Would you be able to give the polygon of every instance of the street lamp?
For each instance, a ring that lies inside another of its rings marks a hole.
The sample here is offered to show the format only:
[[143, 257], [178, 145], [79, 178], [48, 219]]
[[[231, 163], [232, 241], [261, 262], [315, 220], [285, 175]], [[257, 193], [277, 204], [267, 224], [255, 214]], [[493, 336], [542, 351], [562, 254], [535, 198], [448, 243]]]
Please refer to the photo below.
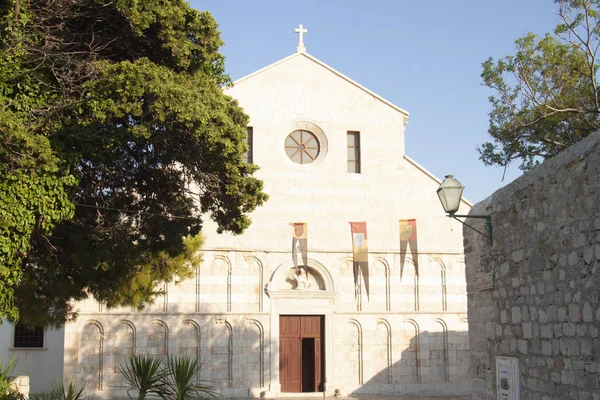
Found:
[[[460, 222], [484, 236], [488, 238], [490, 245], [493, 243], [492, 234], [492, 224], [490, 215], [475, 215], [471, 214], [467, 215], [462, 215], [456, 214], [459, 208], [464, 186], [452, 175], [446, 175], [445, 179], [442, 182], [437, 190], [437, 194], [444, 209], [448, 216]], [[479, 230], [468, 224], [464, 221], [457, 218], [457, 217], [466, 218], [472, 218], [485, 219], [486, 221], [485, 225], [486, 233]]]

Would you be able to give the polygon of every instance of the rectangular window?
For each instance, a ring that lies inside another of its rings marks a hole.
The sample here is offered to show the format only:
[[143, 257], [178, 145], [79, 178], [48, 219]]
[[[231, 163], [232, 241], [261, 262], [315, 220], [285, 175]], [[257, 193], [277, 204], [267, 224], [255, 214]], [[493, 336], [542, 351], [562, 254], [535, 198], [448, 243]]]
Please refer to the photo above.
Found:
[[253, 127], [247, 127], [247, 135], [246, 142], [248, 147], [248, 151], [243, 154], [242, 158], [245, 163], [253, 163]]
[[361, 173], [360, 143], [360, 132], [354, 131], [348, 131], [347, 134], [347, 167], [349, 173]]
[[30, 329], [21, 324], [17, 323], [15, 326], [14, 337], [14, 348], [43, 348], [44, 344], [44, 332], [43, 328], [39, 327], [33, 328], [35, 329]]

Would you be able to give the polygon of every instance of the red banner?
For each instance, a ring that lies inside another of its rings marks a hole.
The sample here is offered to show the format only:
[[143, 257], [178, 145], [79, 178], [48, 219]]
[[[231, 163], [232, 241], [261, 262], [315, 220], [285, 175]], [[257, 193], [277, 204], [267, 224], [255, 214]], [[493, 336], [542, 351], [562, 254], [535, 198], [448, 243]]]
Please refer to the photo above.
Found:
[[368, 258], [368, 243], [366, 222], [350, 222], [351, 228], [353, 251], [353, 267], [355, 287], [358, 283], [359, 279], [359, 270], [362, 275], [365, 285], [367, 296], [369, 296], [369, 281]]

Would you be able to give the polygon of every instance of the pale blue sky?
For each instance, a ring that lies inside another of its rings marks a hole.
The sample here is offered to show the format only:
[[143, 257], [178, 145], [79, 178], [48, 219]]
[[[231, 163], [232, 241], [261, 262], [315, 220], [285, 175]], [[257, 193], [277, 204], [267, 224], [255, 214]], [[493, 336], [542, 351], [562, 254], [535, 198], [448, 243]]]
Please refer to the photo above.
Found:
[[481, 84], [481, 63], [491, 56], [495, 58], [514, 53], [514, 40], [529, 30], [541, 34], [551, 31], [557, 22], [554, 2], [550, 0], [460, 0], [456, 1], [354, 0], [237, 0], [192, 0], [193, 8], [210, 11], [217, 20], [225, 45], [221, 50], [226, 57], [226, 70], [234, 81], [295, 52], [298, 38], [293, 29], [302, 23], [309, 32], [303, 36], [307, 52], [410, 113], [406, 134], [406, 154], [441, 179], [447, 174], [454, 174], [466, 187], [465, 198], [477, 203], [521, 174], [516, 165], [508, 171], [504, 181], [502, 168], [486, 167], [478, 158], [477, 145], [487, 141], [488, 113], [490, 106], [487, 98], [492, 92]]

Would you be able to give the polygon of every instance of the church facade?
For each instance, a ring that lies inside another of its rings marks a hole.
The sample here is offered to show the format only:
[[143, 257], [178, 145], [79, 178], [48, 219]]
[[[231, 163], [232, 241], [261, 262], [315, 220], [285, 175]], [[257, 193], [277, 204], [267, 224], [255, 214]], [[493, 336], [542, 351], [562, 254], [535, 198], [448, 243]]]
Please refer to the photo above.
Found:
[[[409, 114], [307, 53], [301, 40], [296, 53], [235, 82], [227, 93], [238, 100], [250, 118], [248, 161], [261, 166], [256, 175], [263, 181], [270, 200], [251, 215], [253, 223], [243, 235], [216, 234], [216, 227], [207, 220], [204, 231], [206, 238], [201, 264], [193, 279], [165, 284], [164, 294], [142, 312], [126, 308], [109, 310], [92, 300], [79, 303], [80, 318], [64, 327], [63, 376], [87, 383], [88, 393], [99, 399], [127, 396], [117, 366], [132, 352], [161, 355], [182, 354], [198, 357], [202, 364], [200, 377], [217, 385], [223, 397], [273, 397], [288, 393], [363, 394], [466, 394], [470, 389], [468, 374], [469, 349], [462, 227], [445, 216], [435, 192], [441, 182], [405, 154], [404, 137]], [[293, 236], [304, 238], [306, 246], [297, 255], [297, 270], [292, 255]], [[366, 261], [358, 268], [352, 249], [367, 244]], [[359, 222], [366, 228], [358, 244], [350, 224]], [[471, 205], [463, 202], [460, 213], [467, 213]]]

